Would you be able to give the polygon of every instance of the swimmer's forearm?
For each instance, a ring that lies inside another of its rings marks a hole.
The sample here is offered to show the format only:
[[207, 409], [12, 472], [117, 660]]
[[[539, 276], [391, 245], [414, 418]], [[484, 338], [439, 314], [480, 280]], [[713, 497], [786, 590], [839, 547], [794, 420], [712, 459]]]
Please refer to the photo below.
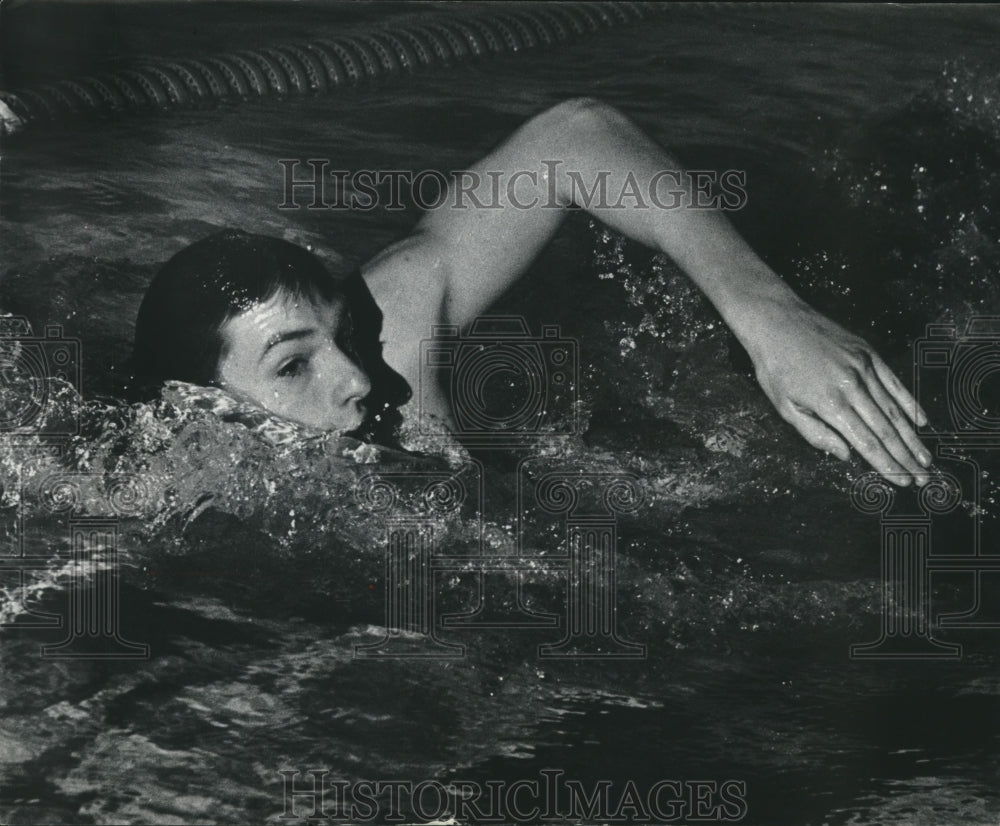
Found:
[[[452, 323], [468, 324], [526, 269], [557, 228], [567, 205], [576, 204], [621, 232], [669, 255], [705, 293], [752, 357], [759, 383], [780, 414], [814, 446], [847, 459], [851, 446], [888, 478], [900, 483], [925, 482], [930, 458], [912, 427], [925, 421], [912, 396], [866, 343], [810, 308], [749, 248], [718, 209], [662, 208], [627, 197], [610, 202], [585, 198], [574, 176], [592, 183], [604, 177], [608, 193], [619, 193], [659, 181], [665, 189], [657, 199], [662, 203], [678, 191], [695, 192], [690, 179], [670, 156], [619, 112], [597, 102], [575, 101], [552, 108], [529, 122], [470, 171], [483, 182], [470, 192], [492, 208], [446, 207], [428, 214], [414, 240], [437, 289], [443, 288], [445, 311]], [[501, 185], [498, 205], [492, 175], [519, 180], [511, 192]], [[661, 174], [665, 169], [681, 175], [670, 180]]]
[[[753, 305], [798, 302], [789, 287], [753, 252], [718, 210], [657, 207], [648, 201], [648, 188], [653, 181], [660, 205], [672, 204], [678, 191], [694, 192], [690, 178], [675, 160], [616, 109], [594, 101], [579, 100], [558, 105], [528, 122], [500, 147], [469, 170], [481, 183], [471, 188], [467, 181], [456, 184], [445, 206], [429, 213], [420, 229], [440, 239], [446, 257], [451, 256], [454, 282], [449, 291], [456, 322], [465, 323], [479, 313], [523, 272], [554, 233], [570, 204], [581, 207], [613, 228], [672, 257], [699, 286], [745, 345], [753, 343]], [[620, 193], [638, 184], [643, 201], [628, 197], [587, 197], [596, 182], [603, 180], [606, 193]], [[478, 209], [476, 202], [493, 206]]]
[[[670, 256], [704, 292], [745, 345], [751, 345], [761, 319], [755, 318], [754, 307], [801, 303], [784, 281], [758, 257], [718, 209], [695, 209], [685, 200], [695, 193], [695, 183], [679, 163], [616, 109], [599, 103], [581, 102], [570, 119], [571, 128], [567, 130], [556, 187], [562, 199], [583, 208], [613, 228]], [[631, 179], [637, 183], [640, 199], [626, 197], [622, 199], [623, 207], [610, 198], [604, 203], [591, 198], [589, 204], [578, 182], [606, 173], [608, 193], [621, 193]]]
[[[670, 255], [708, 296], [753, 359], [758, 380], [780, 414], [816, 447], [847, 459], [851, 446], [886, 477], [900, 484], [927, 482], [931, 458], [912, 425], [927, 422], [912, 396], [868, 344], [810, 308], [748, 247], [719, 210], [642, 208], [618, 209], [599, 205], [589, 210], [613, 227]], [[584, 170], [616, 169], [622, 186], [630, 175], [642, 186], [665, 168], [679, 171], [682, 192], [694, 193], [692, 182], [669, 157], [625, 117], [609, 107], [598, 105], [585, 108], [574, 120], [567, 157]]]

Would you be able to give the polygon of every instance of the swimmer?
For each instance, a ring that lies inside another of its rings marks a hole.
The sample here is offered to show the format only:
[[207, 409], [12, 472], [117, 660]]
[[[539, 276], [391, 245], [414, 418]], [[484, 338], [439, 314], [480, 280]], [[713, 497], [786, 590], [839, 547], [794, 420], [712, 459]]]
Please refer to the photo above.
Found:
[[[622, 207], [586, 201], [569, 173], [589, 183], [606, 173], [608, 192], [621, 192], [629, 177], [648, 183], [662, 170], [680, 170], [681, 166], [616, 109], [588, 98], [564, 102], [533, 118], [472, 168], [481, 183], [463, 191], [468, 203], [489, 203], [498, 196], [489, 173], [510, 177], [520, 170], [552, 170], [551, 178], [521, 174], [511, 192], [500, 191], [500, 209], [454, 208], [455, 198], [426, 214], [410, 236], [386, 249], [362, 267], [358, 278], [335, 281], [313, 253], [281, 240], [228, 229], [179, 251], [156, 275], [142, 303], [136, 325], [135, 370], [148, 381], [177, 380], [215, 386], [288, 419], [322, 430], [357, 430], [374, 414], [402, 401], [419, 380], [421, 342], [438, 323], [466, 328], [524, 273], [555, 232], [570, 206], [582, 207], [606, 225], [671, 257], [707, 296], [752, 359], [757, 380], [777, 411], [813, 446], [847, 461], [852, 447], [875, 469], [898, 484], [927, 483], [931, 458], [915, 432], [927, 419], [909, 392], [868, 344], [807, 305], [752, 251], [718, 210], [641, 208], [635, 199], [624, 199]], [[442, 389], [428, 399], [431, 412], [450, 422], [449, 402]], [[664, 204], [678, 184], [661, 176]], [[545, 206], [554, 191], [558, 208]]]

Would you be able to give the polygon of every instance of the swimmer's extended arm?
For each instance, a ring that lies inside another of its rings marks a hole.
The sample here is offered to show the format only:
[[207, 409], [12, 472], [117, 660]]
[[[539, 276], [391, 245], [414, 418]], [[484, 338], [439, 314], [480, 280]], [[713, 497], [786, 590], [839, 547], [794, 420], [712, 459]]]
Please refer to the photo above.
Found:
[[[780, 414], [814, 446], [847, 459], [851, 445], [882, 474], [908, 474], [923, 484], [931, 458], [916, 435], [910, 418], [926, 419], [910, 394], [868, 345], [807, 305], [754, 253], [717, 209], [661, 208], [626, 197], [618, 208], [597, 198], [588, 204], [579, 183], [590, 189], [599, 176], [605, 176], [608, 193], [620, 193], [633, 177], [642, 191], [663, 170], [679, 171], [682, 167], [617, 110], [592, 100], [563, 103], [533, 119], [469, 171], [480, 177], [478, 187], [471, 175], [455, 182], [447, 204], [426, 214], [410, 244], [414, 256], [430, 264], [443, 295], [444, 313], [452, 323], [468, 324], [525, 271], [559, 225], [566, 205], [575, 202], [613, 228], [670, 256], [706, 294], [753, 359], [759, 383]], [[691, 191], [691, 182], [683, 173], [680, 188], [677, 179], [660, 175], [659, 202], [668, 204], [678, 189]], [[497, 203], [498, 192], [500, 208], [474, 207]]]

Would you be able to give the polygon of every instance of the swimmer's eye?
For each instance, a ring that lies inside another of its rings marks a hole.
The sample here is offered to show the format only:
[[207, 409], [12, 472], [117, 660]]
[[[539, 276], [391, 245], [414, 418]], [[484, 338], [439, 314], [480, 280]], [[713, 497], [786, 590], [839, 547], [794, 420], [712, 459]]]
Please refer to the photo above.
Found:
[[296, 377], [302, 373], [307, 365], [307, 359], [300, 357], [295, 357], [282, 365], [277, 372], [277, 376], [282, 378], [291, 377]]

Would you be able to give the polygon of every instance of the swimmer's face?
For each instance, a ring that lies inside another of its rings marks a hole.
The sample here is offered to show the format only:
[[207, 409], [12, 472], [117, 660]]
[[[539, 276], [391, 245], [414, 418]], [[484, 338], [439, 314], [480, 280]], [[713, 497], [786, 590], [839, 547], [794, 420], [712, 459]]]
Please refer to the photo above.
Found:
[[220, 385], [237, 396], [248, 399], [285, 418], [322, 430], [353, 430], [360, 426], [366, 413], [364, 402], [371, 389], [370, 381], [357, 362], [351, 348], [351, 320], [343, 300], [338, 298], [331, 302], [299, 298], [280, 292], [268, 301], [260, 303], [224, 324], [221, 331], [223, 345], [218, 374]]

